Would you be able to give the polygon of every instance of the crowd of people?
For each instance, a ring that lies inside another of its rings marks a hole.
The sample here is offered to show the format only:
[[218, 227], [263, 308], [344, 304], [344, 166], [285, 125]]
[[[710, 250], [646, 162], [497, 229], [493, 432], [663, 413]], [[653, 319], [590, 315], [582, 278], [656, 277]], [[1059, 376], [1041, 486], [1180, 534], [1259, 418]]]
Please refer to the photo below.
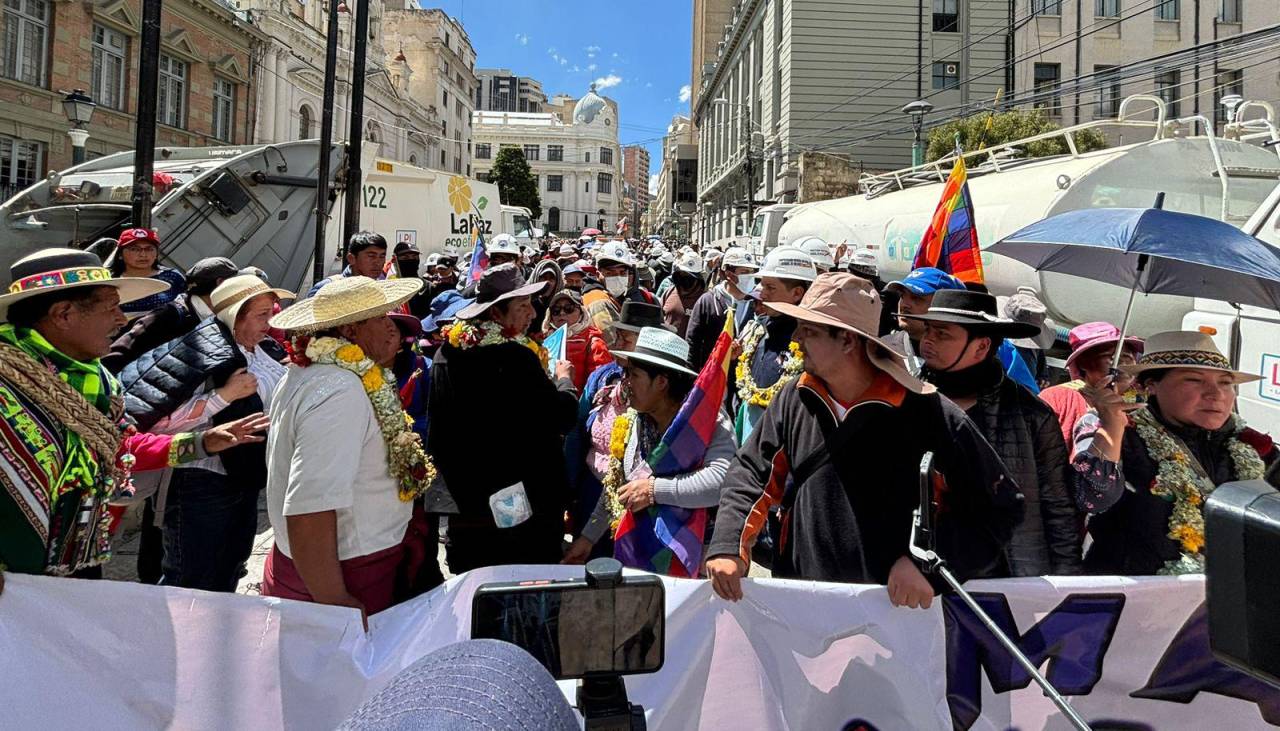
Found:
[[[1081, 574], [1174, 574], [1203, 571], [1203, 499], [1223, 481], [1263, 478], [1280, 485], [1280, 451], [1235, 415], [1235, 386], [1259, 377], [1237, 371], [1205, 334], [1178, 332], [1124, 339], [1112, 323], [1084, 323], [1065, 333], [1067, 379], [1056, 379], [1046, 356], [1060, 336], [1032, 288], [1002, 298], [935, 268], [919, 268], [890, 283], [881, 280], [875, 253], [808, 237], [757, 256], [750, 251], [603, 238], [527, 243], [499, 234], [472, 253], [432, 252], [363, 231], [347, 242], [343, 272], [318, 282], [300, 299], [226, 258], [201, 259], [184, 274], [159, 266], [156, 232], [129, 228], [105, 265], [93, 252], [51, 248], [15, 262], [0, 302], [0, 571], [98, 578], [126, 511], [142, 514], [138, 575], [143, 582], [229, 592], [246, 576], [263, 492], [275, 540], [261, 578], [262, 594], [378, 611], [442, 584], [441, 541], [450, 573], [503, 564], [581, 562], [621, 552], [619, 517], [669, 506], [693, 517], [701, 558], [694, 570], [724, 599], [738, 600], [752, 562], [776, 576], [885, 585], [895, 606], [928, 607], [939, 587], [907, 553], [921, 457], [934, 453], [938, 550], [962, 578]], [[723, 333], [731, 333], [725, 397], [700, 449], [675, 470], [654, 468], [678, 415], [714, 367]]]

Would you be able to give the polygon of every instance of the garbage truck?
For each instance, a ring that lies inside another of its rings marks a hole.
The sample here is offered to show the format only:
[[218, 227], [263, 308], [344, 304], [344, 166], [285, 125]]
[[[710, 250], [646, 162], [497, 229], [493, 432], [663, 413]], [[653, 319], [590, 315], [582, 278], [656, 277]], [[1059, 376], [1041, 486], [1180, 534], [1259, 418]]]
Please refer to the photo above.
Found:
[[[1268, 198], [1280, 175], [1280, 147], [1263, 147], [1259, 141], [1277, 139], [1274, 108], [1264, 103], [1246, 102], [1236, 109], [1236, 120], [1259, 108], [1263, 115], [1229, 124], [1222, 136], [1215, 135], [1212, 121], [1202, 117], [1169, 120], [1162, 99], [1140, 95], [1123, 100], [1118, 119], [1090, 122], [965, 155], [979, 241], [984, 247], [1028, 224], [1065, 211], [1083, 208], [1152, 206], [1158, 193], [1166, 193], [1165, 207], [1243, 225]], [[786, 211], [775, 242], [765, 242], [764, 249], [816, 235], [834, 246], [846, 241], [850, 249], [867, 248], [876, 253], [882, 276], [889, 281], [907, 273], [955, 160], [951, 157], [921, 166], [862, 178], [860, 195], [799, 205]], [[1061, 328], [1096, 320], [1118, 320], [1124, 310], [1128, 290], [1067, 275], [1037, 272], [1012, 259], [984, 253], [982, 259], [987, 286], [997, 295], [1011, 294], [1020, 286], [1035, 287], [1051, 316]], [[1139, 298], [1130, 327], [1138, 335], [1179, 328], [1194, 305], [1192, 298], [1157, 295]], [[1075, 135], [1083, 130], [1103, 127], [1138, 141], [1092, 152], [1076, 152]], [[1050, 137], [1062, 138], [1071, 153], [1046, 158], [1026, 159], [1014, 157], [1025, 144]], [[772, 226], [762, 222], [752, 228], [767, 232]], [[1154, 112], [1154, 119], [1137, 119], [1148, 111]]]

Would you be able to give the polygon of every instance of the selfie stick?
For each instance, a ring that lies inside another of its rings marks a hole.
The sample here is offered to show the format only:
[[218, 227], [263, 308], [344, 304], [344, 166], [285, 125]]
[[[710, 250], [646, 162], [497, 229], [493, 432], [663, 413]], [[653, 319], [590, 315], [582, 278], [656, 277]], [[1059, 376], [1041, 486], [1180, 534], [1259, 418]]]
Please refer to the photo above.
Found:
[[947, 567], [944, 560], [933, 550], [934, 542], [932, 510], [932, 489], [934, 473], [932, 452], [926, 452], [921, 461], [919, 473], [920, 506], [913, 512], [913, 523], [909, 548], [911, 556], [922, 563], [925, 573], [937, 573], [962, 600], [983, 624], [1030, 675], [1078, 731], [1091, 731], [1090, 727], [999, 626], [990, 617], [964, 588]]
[[[584, 718], [584, 731], [644, 731], [646, 724], [643, 707], [629, 703], [623, 677], [619, 674], [601, 674], [584, 677], [577, 689], [577, 706]], [[613, 589], [623, 585], [622, 563], [612, 558], [597, 558], [587, 563], [585, 567], [587, 586], [593, 589]]]

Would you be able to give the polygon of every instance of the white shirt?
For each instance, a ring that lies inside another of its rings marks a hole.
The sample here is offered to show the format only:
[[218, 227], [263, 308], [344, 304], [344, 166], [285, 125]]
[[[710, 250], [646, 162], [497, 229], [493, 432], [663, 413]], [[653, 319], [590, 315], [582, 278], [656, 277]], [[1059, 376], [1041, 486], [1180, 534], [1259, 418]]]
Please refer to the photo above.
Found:
[[269, 356], [261, 347], [256, 347], [251, 351], [237, 344], [247, 363], [246, 368], [247, 372], [255, 376], [257, 380], [257, 393], [263, 404], [264, 413], [270, 413], [271, 399], [276, 387], [287, 371], [287, 367]]
[[313, 365], [306, 368], [290, 366], [273, 395], [267, 443], [268, 476], [266, 492], [269, 517], [279, 549], [292, 559], [285, 516], [336, 511], [338, 559], [345, 560], [375, 553], [397, 545], [404, 539], [413, 504], [399, 500], [397, 484], [389, 473], [385, 444], [370, 402], [356, 374], [331, 365]]

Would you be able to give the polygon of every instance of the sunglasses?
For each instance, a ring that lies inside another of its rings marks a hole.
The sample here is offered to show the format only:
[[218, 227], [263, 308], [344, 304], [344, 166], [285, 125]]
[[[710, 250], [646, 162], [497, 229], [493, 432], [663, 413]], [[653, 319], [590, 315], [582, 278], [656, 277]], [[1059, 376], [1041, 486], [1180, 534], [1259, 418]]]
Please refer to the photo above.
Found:
[[573, 313], [580, 308], [576, 305], [570, 304], [570, 305], [552, 307], [549, 312], [554, 316]]

